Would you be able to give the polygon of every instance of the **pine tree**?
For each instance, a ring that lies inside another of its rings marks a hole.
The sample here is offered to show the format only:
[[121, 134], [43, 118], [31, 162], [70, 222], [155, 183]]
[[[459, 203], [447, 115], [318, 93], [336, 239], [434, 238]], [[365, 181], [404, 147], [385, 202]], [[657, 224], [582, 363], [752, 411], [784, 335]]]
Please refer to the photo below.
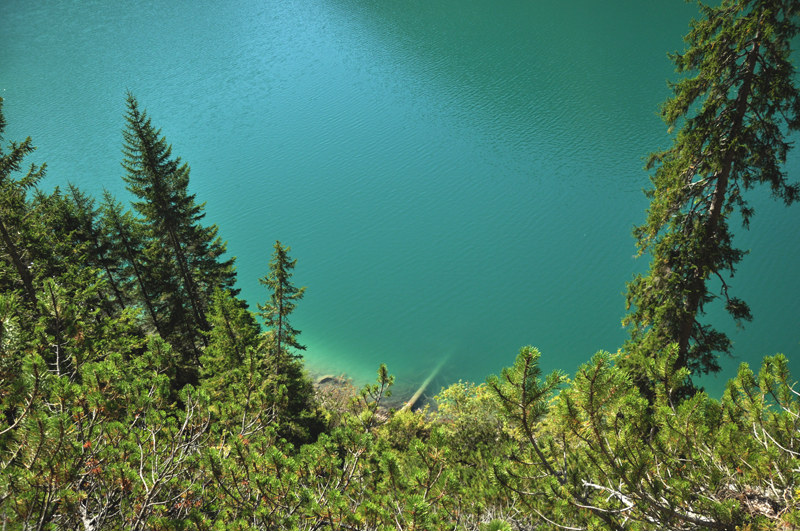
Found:
[[45, 174], [46, 165], [31, 165], [27, 172], [21, 179], [13, 180], [12, 174], [21, 171], [23, 158], [35, 150], [29, 137], [21, 143], [11, 142], [8, 154], [3, 152], [3, 135], [6, 124], [2, 110], [4, 100], [0, 97], [0, 235], [4, 251], [18, 275], [18, 279], [13, 280], [13, 284], [21, 284], [28, 302], [36, 304], [37, 300], [30, 269], [31, 261], [29, 256], [26, 260], [26, 244], [19, 239], [25, 231], [26, 218], [29, 211], [26, 199], [27, 192], [35, 187]]
[[111, 252], [111, 242], [102, 231], [103, 227], [100, 216], [102, 210], [95, 207], [94, 199], [74, 185], [70, 183], [67, 188], [66, 200], [69, 216], [73, 220], [81, 237], [88, 245], [90, 253], [90, 265], [102, 271], [108, 290], [106, 298], [115, 302], [117, 312], [124, 310], [127, 306], [126, 298], [120, 285], [121, 273], [119, 266]]
[[120, 280], [120, 288], [129, 304], [140, 307], [149, 319], [149, 324], [144, 326], [145, 330], [157, 333], [163, 337], [168, 337], [161, 329], [160, 322], [161, 307], [160, 300], [148, 275], [150, 271], [143, 262], [145, 241], [141, 225], [130, 212], [123, 212], [123, 206], [108, 191], [104, 190], [99, 222], [103, 239], [107, 241], [109, 258], [116, 266]]
[[98, 210], [95, 206], [94, 199], [70, 183], [65, 193], [58, 187], [50, 194], [37, 190], [30, 201], [31, 209], [38, 212], [31, 224], [39, 229], [32, 231], [35, 236], [32, 254], [36, 260], [36, 277], [49, 278], [60, 276], [71, 267], [80, 266], [97, 270], [102, 281], [102, 285], [97, 304], [102, 307], [107, 316], [118, 316], [126, 307], [125, 298], [121, 290], [117, 265], [110, 253], [110, 243], [103, 233]]
[[258, 281], [267, 287], [271, 292], [270, 298], [265, 305], [258, 305], [265, 323], [272, 333], [273, 353], [276, 363], [276, 372], [280, 371], [281, 362], [286, 357], [292, 357], [287, 348], [293, 348], [299, 350], [306, 350], [305, 346], [299, 344], [296, 339], [300, 331], [292, 327], [289, 321], [289, 317], [296, 307], [296, 301], [302, 299], [306, 288], [296, 288], [291, 282], [292, 271], [295, 267], [297, 260], [291, 260], [288, 254], [291, 248], [282, 246], [280, 242], [276, 241], [272, 258], [269, 263], [270, 273]]
[[[678, 72], [687, 76], [671, 86], [674, 95], [661, 106], [661, 115], [671, 129], [679, 127], [671, 148], [651, 155], [646, 168], [656, 170], [651, 179], [653, 188], [645, 193], [651, 200], [646, 223], [633, 229], [640, 254], [649, 253], [652, 258], [648, 274], [636, 276], [628, 285], [627, 302], [631, 311], [622, 323], [630, 328], [630, 339], [625, 346], [628, 356], [619, 361], [634, 368], [674, 343], [678, 345], [678, 367], [688, 367], [694, 375], [719, 372], [718, 354], [730, 354], [731, 341], [725, 334], [700, 321], [707, 303], [720, 298], [738, 326], [752, 318], [748, 304], [733, 295], [725, 274], [734, 275], [735, 267], [747, 252], [734, 248], [728, 220], [738, 210], [746, 229], [753, 214], [745, 193], [758, 185], [765, 185], [788, 205], [798, 199], [799, 185], [789, 183], [783, 166], [791, 144], [787, 135], [800, 128], [800, 95], [794, 84], [791, 42], [798, 32], [798, 0], [724, 0], [717, 8], [700, 4], [703, 19], [692, 22], [685, 53], [671, 55]], [[720, 282], [720, 295], [711, 291], [711, 282]], [[641, 386], [647, 386], [641, 371], [637, 372]], [[691, 377], [684, 392], [692, 392]]]
[[217, 425], [231, 433], [246, 437], [262, 430], [276, 419], [277, 411], [270, 371], [267, 370], [266, 352], [261, 345], [261, 330], [252, 312], [248, 311], [245, 304], [225, 290], [217, 289], [214, 293], [208, 315], [212, 330], [208, 333], [209, 345], [203, 350], [201, 383], [211, 399], [219, 419]]
[[183, 340], [172, 339], [173, 346], [193, 355], [195, 362], [199, 360], [198, 343], [207, 344], [204, 333], [210, 329], [205, 316], [213, 290], [217, 287], [233, 290], [235, 276], [232, 259], [221, 261], [220, 257], [225, 251], [225, 245], [217, 235], [217, 226], [204, 227], [199, 223], [205, 215], [203, 211], [204, 204], [196, 204], [195, 195], [188, 192], [190, 168], [178, 158], [172, 158], [172, 149], [158, 129], [154, 128], [145, 110], [140, 110], [136, 98], [128, 92], [127, 99], [126, 127], [124, 131], [123, 164], [127, 189], [139, 200], [133, 203], [134, 209], [142, 216], [150, 241], [145, 253], [152, 278], [159, 283], [156, 292], [169, 301], [168, 317], [162, 328], [168, 327], [167, 335], [176, 330]]
[[536, 349], [523, 348], [513, 367], [487, 381], [499, 404], [504, 421], [515, 436], [500, 443], [493, 465], [496, 481], [507, 494], [555, 529], [665, 530], [684, 531], [701, 529], [734, 530], [795, 529], [800, 522], [800, 494], [796, 487], [800, 440], [797, 435], [800, 406], [785, 356], [766, 359], [758, 377], [743, 363], [737, 378], [731, 381], [721, 403], [702, 392], [682, 401], [672, 400], [687, 378], [688, 368], [677, 369], [678, 352], [676, 346], [640, 367], [655, 384], [652, 401], [644, 397], [633, 382], [631, 372], [617, 364], [619, 354], [598, 353], [569, 380], [555, 372], [542, 381]]
[[304, 297], [305, 287], [297, 288], [291, 283], [292, 271], [296, 265], [297, 259], [293, 260], [288, 256], [291, 248], [276, 241], [272, 258], [269, 264], [270, 272], [258, 281], [269, 289], [270, 297], [264, 305], [257, 304], [268, 330], [261, 335], [261, 347], [264, 351], [265, 359], [271, 366], [270, 381], [273, 385], [274, 401], [279, 402], [278, 411], [278, 433], [284, 438], [296, 444], [305, 443], [315, 439], [322, 428], [321, 420], [317, 413], [313, 398], [314, 392], [313, 386], [304, 369], [301, 356], [291, 350], [303, 350], [307, 348], [296, 340], [301, 332], [290, 325], [290, 316], [296, 307], [296, 302]]

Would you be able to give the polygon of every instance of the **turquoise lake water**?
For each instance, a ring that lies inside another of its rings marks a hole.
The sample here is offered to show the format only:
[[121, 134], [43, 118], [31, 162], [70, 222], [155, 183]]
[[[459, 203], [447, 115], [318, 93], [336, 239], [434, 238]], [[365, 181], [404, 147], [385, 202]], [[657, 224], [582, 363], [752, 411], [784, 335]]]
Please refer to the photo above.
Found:
[[[648, 152], [669, 146], [669, 137], [655, 110], [668, 93], [666, 79], [675, 74], [665, 52], [678, 50], [696, 8], [679, 0], [622, 1], [462, 0], [145, 1], [67, 0], [59, 2], [3, 1], [0, 5], [0, 96], [5, 97], [6, 141], [32, 137], [39, 149], [31, 160], [49, 163], [45, 189], [72, 182], [97, 195], [104, 186], [126, 199], [120, 164], [125, 90], [130, 88], [192, 171], [191, 185], [237, 261], [240, 288], [253, 307], [267, 297], [257, 278], [264, 276], [275, 239], [291, 246], [298, 263], [294, 281], [309, 288], [292, 321], [307, 346], [306, 360], [315, 373], [346, 372], [358, 382], [373, 379], [378, 364], [384, 361], [406, 391], [442, 366], [430, 390], [459, 379], [478, 381], [512, 363], [520, 346], [531, 344], [543, 351], [543, 369], [573, 371], [599, 349], [614, 351], [623, 343], [624, 283], [647, 266], [646, 259], [635, 260], [631, 226], [644, 220], [648, 179], [641, 160]], [[736, 243], [751, 251], [730, 284], [751, 306], [755, 319], [739, 333], [721, 310], [712, 308], [710, 319], [733, 336], [737, 359], [724, 361], [724, 375], [704, 381], [709, 390], [718, 394], [741, 360], [757, 364], [763, 356], [779, 352], [800, 360], [800, 204], [788, 209], [761, 190], [752, 195], [756, 213], [750, 230], [736, 229]], [[789, 164], [796, 181], [800, 168], [796, 153]]]

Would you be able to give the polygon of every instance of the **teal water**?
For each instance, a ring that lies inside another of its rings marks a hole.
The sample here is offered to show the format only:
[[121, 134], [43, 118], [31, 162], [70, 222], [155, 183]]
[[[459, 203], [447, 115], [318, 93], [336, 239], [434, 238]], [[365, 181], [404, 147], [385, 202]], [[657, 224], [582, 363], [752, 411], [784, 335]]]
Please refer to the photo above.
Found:
[[[77, 0], [57, 2], [4, 1], [0, 6], [0, 95], [6, 99], [7, 141], [32, 136], [39, 149], [32, 160], [49, 162], [46, 189], [70, 181], [97, 195], [103, 186], [126, 198], [119, 165], [125, 89], [133, 91], [181, 157], [192, 166], [191, 185], [237, 260], [240, 288], [251, 306], [267, 298], [257, 279], [265, 274], [275, 239], [291, 246], [298, 263], [294, 280], [309, 289], [293, 320], [308, 348], [306, 359], [314, 372], [346, 372], [358, 381], [372, 380], [378, 364], [385, 361], [403, 386], [414, 386], [441, 364], [435, 387], [459, 379], [478, 381], [512, 363], [520, 346], [531, 344], [543, 351], [543, 369], [572, 371], [599, 349], [614, 351], [623, 343], [624, 283], [648, 264], [636, 259], [631, 227], [643, 221], [647, 202], [640, 190], [648, 184], [641, 157], [670, 143], [655, 110], [668, 93], [665, 81], [673, 72], [665, 52], [678, 49], [696, 8], [679, 0], [571, 0], [559, 3], [536, 0], [344, 0], [188, 2]], [[734, 337], [738, 359], [726, 361], [724, 374], [705, 383], [717, 393], [741, 360], [757, 364], [763, 356], [779, 352], [800, 360], [800, 207], [785, 208], [760, 191], [753, 196], [756, 214], [750, 231], [738, 230], [737, 243], [750, 251], [731, 285], [751, 305], [756, 320], [739, 333], [720, 310], [710, 317]], [[789, 168], [799, 169], [795, 153]]]

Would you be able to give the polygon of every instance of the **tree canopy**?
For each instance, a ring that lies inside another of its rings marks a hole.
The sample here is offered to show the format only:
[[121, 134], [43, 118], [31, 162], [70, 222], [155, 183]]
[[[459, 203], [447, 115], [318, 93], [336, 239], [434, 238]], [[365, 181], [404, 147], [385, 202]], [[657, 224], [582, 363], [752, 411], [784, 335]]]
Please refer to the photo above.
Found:
[[[654, 171], [651, 188], [646, 193], [651, 200], [645, 223], [634, 230], [640, 254], [649, 254], [651, 261], [647, 275], [637, 275], [628, 285], [627, 302], [632, 310], [622, 322], [630, 329], [630, 339], [624, 348], [631, 358], [629, 367], [642, 366], [641, 357], [653, 357], [672, 343], [678, 344], [678, 366], [688, 367], [693, 375], [719, 372], [718, 355], [731, 352], [731, 341], [726, 335], [701, 321], [707, 304], [720, 298], [738, 326], [752, 319], [748, 305], [734, 294], [729, 281], [746, 252], [735, 247], [730, 226], [732, 213], [738, 212], [747, 228], [754, 213], [748, 202], [748, 191], [759, 185], [767, 186], [775, 197], [789, 205], [798, 198], [800, 186], [790, 181], [784, 165], [791, 143], [791, 134], [800, 128], [800, 95], [795, 84], [795, 70], [791, 60], [793, 38], [798, 34], [798, 2], [781, 0], [725, 0], [717, 6], [699, 4], [703, 18], [692, 22], [685, 52], [670, 55], [683, 79], [669, 85], [674, 95], [661, 106], [660, 113], [671, 130], [677, 129], [671, 148], [651, 154], [646, 167]], [[692, 387], [691, 378], [687, 379], [687, 390]]]

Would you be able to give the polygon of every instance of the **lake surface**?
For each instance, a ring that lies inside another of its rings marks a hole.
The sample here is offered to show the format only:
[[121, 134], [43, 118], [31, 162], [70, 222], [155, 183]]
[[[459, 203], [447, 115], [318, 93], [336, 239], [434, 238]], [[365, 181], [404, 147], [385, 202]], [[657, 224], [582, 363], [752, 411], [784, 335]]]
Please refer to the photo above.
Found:
[[[571, 373], [599, 349], [614, 351], [623, 343], [624, 283], [647, 266], [646, 259], [635, 260], [631, 226], [644, 221], [648, 180], [641, 158], [671, 141], [655, 110], [668, 93], [666, 79], [674, 74], [665, 52], [678, 50], [696, 8], [679, 0], [625, 1], [462, 0], [144, 1], [119, 3], [105, 0], [46, 2], [6, 0], [0, 4], [0, 96], [5, 97], [6, 142], [31, 136], [39, 149], [31, 160], [48, 162], [46, 189], [72, 182], [97, 195], [104, 186], [126, 200], [120, 164], [125, 90], [130, 88], [192, 171], [191, 185], [237, 261], [240, 288], [252, 307], [267, 297], [257, 278], [264, 276], [275, 239], [291, 246], [298, 263], [294, 281], [309, 288], [294, 317], [310, 368], [317, 373], [346, 372], [358, 382], [371, 380], [382, 361], [407, 391], [441, 366], [431, 389], [459, 379], [478, 381], [512, 363], [520, 346], [531, 344], [542, 350], [544, 371], [560, 368]], [[739, 333], [720, 309], [712, 310], [711, 319], [734, 338], [736, 359], [724, 362], [725, 374], [704, 384], [718, 394], [741, 360], [759, 365], [761, 357], [779, 352], [800, 360], [800, 204], [788, 209], [759, 191], [752, 195], [756, 213], [750, 230], [737, 229], [736, 243], [751, 251], [730, 284], [751, 305], [755, 320]], [[800, 169], [795, 153], [789, 167]]]

